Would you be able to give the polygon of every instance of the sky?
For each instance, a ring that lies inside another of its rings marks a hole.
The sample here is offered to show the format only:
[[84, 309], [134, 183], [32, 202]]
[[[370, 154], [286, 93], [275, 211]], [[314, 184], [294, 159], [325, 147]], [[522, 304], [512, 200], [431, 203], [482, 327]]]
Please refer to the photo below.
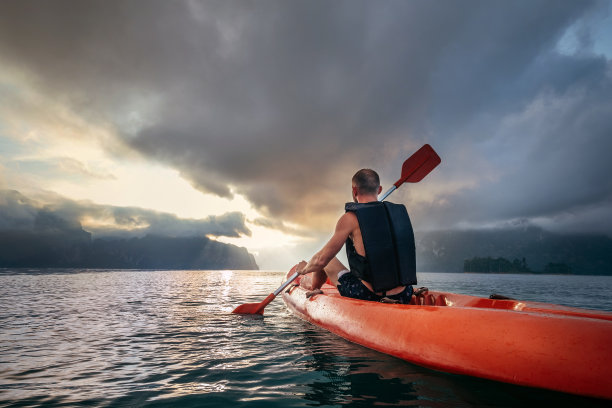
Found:
[[202, 235], [244, 247], [254, 253], [261, 268], [283, 270], [308, 257], [329, 238], [346, 202], [351, 200], [350, 178], [360, 167], [378, 170], [384, 190], [398, 179], [403, 161], [426, 142], [434, 146], [443, 163], [420, 183], [401, 186], [389, 199], [406, 204], [416, 231], [508, 227], [530, 224], [557, 232], [612, 234], [612, 6], [610, 1], [528, 0], [276, 1], [227, 1], [3, 0], [0, 9], [0, 229], [26, 222], [36, 208], [52, 209], [97, 236], [159, 234], [174, 236]]

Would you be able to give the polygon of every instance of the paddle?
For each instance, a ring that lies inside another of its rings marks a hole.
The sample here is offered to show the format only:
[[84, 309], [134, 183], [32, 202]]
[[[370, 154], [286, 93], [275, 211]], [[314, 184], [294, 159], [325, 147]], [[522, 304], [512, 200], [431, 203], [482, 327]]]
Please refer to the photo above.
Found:
[[415, 183], [420, 181], [437, 166], [441, 163], [441, 159], [431, 146], [429, 144], [425, 144], [416, 152], [403, 163], [402, 168], [401, 176], [390, 189], [385, 192], [378, 200], [383, 201], [394, 191], [398, 188], [405, 182]]
[[272, 300], [299, 276], [298, 272], [294, 272], [287, 281], [282, 284], [278, 289], [268, 295], [262, 302], [258, 303], [249, 303], [241, 305], [234, 309], [232, 313], [239, 314], [258, 314], [263, 315], [264, 309]]
[[[416, 152], [403, 163], [402, 168], [401, 176], [388, 191], [383, 194], [378, 200], [382, 201], [405, 182], [415, 183], [420, 181], [438, 165], [441, 163], [441, 159], [429, 144], [425, 144]], [[297, 270], [279, 288], [269, 295], [261, 303], [249, 303], [238, 306], [232, 313], [239, 314], [258, 314], [263, 315], [264, 309], [272, 300], [299, 276]]]

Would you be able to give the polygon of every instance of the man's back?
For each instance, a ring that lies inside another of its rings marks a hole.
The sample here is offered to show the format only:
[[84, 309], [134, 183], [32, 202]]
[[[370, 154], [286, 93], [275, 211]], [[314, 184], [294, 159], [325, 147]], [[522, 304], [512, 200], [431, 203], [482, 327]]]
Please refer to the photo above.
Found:
[[[354, 227], [353, 240], [349, 237], [346, 242], [350, 271], [363, 282], [371, 284], [372, 290], [378, 292], [392, 291], [403, 286], [416, 283], [415, 252], [414, 237], [411, 224], [406, 209], [403, 205], [386, 202], [370, 201], [371, 202], [347, 203], [345, 207], [346, 212], [354, 214], [357, 221], [358, 227]], [[354, 239], [359, 244], [359, 248], [355, 246]]]

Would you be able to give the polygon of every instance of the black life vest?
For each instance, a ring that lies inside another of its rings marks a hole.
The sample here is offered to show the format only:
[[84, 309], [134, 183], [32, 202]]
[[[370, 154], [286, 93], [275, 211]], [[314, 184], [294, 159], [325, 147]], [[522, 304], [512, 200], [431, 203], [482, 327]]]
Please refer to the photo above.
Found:
[[369, 203], [346, 203], [345, 210], [356, 214], [358, 220], [365, 249], [366, 257], [361, 256], [356, 251], [352, 241], [349, 237], [346, 242], [347, 255], [351, 272], [361, 279], [370, 283], [375, 292], [386, 291], [399, 286], [412, 285], [417, 284], [416, 273], [415, 243], [413, 229], [406, 209], [404, 205], [387, 202], [371, 202]]

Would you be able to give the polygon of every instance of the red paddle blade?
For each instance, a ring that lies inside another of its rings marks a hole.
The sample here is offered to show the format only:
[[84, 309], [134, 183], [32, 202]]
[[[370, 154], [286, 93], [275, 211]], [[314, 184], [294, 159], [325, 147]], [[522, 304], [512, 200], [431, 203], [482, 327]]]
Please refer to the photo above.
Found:
[[405, 182], [415, 183], [420, 181], [436, 167], [441, 163], [441, 159], [431, 146], [429, 144], [425, 144], [416, 152], [403, 163], [401, 177], [394, 185], [398, 187]]
[[272, 293], [263, 301], [259, 303], [249, 303], [241, 305], [234, 309], [231, 313], [238, 314], [256, 314], [263, 315], [264, 309], [276, 296]]

